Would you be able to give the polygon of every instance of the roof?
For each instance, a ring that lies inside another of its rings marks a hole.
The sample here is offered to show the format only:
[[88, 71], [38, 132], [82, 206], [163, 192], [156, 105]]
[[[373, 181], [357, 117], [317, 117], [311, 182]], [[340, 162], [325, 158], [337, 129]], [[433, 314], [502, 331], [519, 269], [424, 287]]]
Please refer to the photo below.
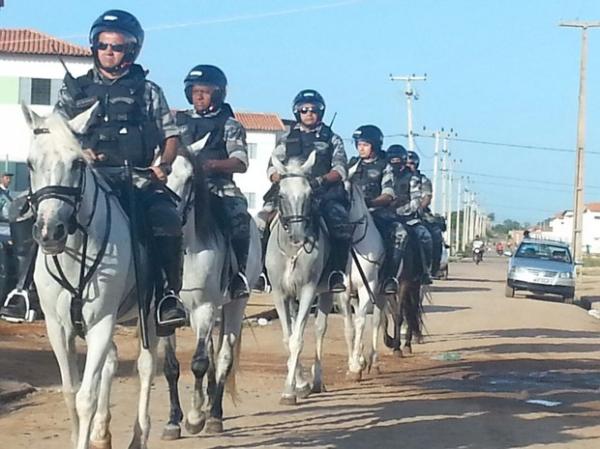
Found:
[[247, 130], [276, 132], [281, 131], [285, 131], [285, 127], [282, 121], [278, 115], [273, 113], [240, 112], [235, 112], [235, 117]]
[[591, 212], [600, 212], [600, 202], [592, 202], [594, 203], [590, 203], [586, 204], [585, 209]]
[[91, 57], [91, 52], [89, 48], [73, 44], [68, 42], [34, 30], [28, 29], [0, 29], [0, 54], [4, 53], [11, 54], [48, 55], [62, 56]]

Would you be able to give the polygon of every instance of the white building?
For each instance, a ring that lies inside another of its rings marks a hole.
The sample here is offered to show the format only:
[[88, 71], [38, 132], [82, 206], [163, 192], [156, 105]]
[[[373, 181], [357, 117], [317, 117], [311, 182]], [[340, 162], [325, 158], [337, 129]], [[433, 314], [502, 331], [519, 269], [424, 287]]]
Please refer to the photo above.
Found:
[[[600, 203], [588, 203], [585, 207], [583, 215], [582, 242], [582, 249], [585, 254], [600, 254]], [[554, 218], [550, 219], [549, 224], [550, 230], [541, 232], [543, 238], [546, 238], [570, 243], [572, 239], [573, 225], [573, 211], [567, 210], [556, 214]]]
[[278, 115], [269, 113], [235, 112], [236, 119], [246, 128], [249, 158], [249, 168], [246, 173], [233, 175], [235, 182], [245, 195], [248, 200], [249, 211], [253, 216], [262, 208], [263, 196], [271, 186], [266, 174], [267, 167], [278, 137], [287, 129]]
[[87, 72], [91, 67], [93, 62], [89, 48], [75, 45], [39, 32], [27, 29], [0, 29], [0, 134], [2, 141], [0, 148], [0, 170], [9, 171], [15, 174], [11, 188], [16, 191], [24, 190], [27, 185], [27, 170], [24, 163], [28, 152], [30, 135], [21, 110], [20, 103], [31, 105], [34, 110], [41, 114], [49, 113], [56, 101], [65, 71], [58, 57], [63, 59], [73, 76], [79, 76]]

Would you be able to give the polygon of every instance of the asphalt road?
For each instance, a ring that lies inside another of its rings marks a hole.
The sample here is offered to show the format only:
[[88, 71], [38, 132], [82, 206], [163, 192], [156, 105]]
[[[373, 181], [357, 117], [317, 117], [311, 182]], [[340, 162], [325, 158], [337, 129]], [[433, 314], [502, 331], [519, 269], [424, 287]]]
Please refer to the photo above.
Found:
[[[245, 330], [241, 369], [238, 379], [241, 400], [236, 408], [227, 400], [225, 432], [217, 436], [187, 436], [173, 443], [158, 440], [169, 409], [164, 379], [157, 377], [152, 398], [153, 427], [150, 448], [244, 448], [267, 447], [292, 448], [385, 448], [422, 449], [600, 448], [600, 322], [576, 306], [520, 295], [513, 299], [503, 298], [506, 259], [488, 258], [480, 265], [457, 263], [450, 265], [450, 280], [436, 282], [432, 289], [432, 303], [426, 306], [426, 342], [414, 346], [414, 355], [398, 359], [381, 345], [382, 363], [381, 374], [370, 373], [360, 384], [345, 380], [345, 347], [341, 317], [331, 316], [326, 346], [325, 379], [329, 392], [303, 400], [294, 408], [277, 404], [283, 383], [285, 355], [278, 323]], [[56, 385], [60, 378], [41, 325], [21, 326], [0, 325], [0, 378], [24, 381], [37, 387], [39, 392], [0, 408], [1, 447], [13, 449], [62, 449], [69, 446], [67, 414]], [[113, 448], [127, 447], [135, 413], [136, 379], [133, 373], [136, 342], [131, 329], [121, 329], [117, 338], [122, 359], [113, 392]], [[190, 330], [181, 331], [181, 366], [188, 367], [194, 344]], [[183, 403], [187, 407], [192, 378], [188, 368], [182, 376]], [[304, 359], [309, 365], [313, 352], [312, 327], [308, 326]]]

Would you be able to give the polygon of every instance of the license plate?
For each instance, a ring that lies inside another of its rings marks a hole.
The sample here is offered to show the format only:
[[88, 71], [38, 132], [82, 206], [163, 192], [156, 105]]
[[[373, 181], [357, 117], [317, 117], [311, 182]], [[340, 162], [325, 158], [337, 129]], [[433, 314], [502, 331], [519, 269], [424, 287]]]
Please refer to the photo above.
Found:
[[551, 282], [551, 280], [546, 278], [534, 278], [533, 282], [535, 283], [542, 284], [550, 284]]

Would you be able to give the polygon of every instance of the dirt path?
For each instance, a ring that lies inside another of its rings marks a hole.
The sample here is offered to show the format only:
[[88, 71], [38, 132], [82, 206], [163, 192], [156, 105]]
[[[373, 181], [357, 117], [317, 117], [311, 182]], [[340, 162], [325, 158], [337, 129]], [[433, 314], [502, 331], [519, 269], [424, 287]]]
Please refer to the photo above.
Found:
[[[186, 437], [178, 442], [163, 443], [158, 439], [169, 410], [165, 383], [157, 376], [152, 399], [153, 427], [150, 448], [251, 448], [260, 447], [345, 448], [499, 448], [600, 448], [600, 322], [575, 306], [523, 297], [508, 300], [502, 296], [505, 259], [489, 259], [476, 268], [472, 263], [451, 265], [451, 281], [437, 282], [433, 289], [433, 304], [427, 306], [426, 324], [429, 335], [424, 344], [415, 346], [415, 355], [399, 360], [382, 347], [382, 374], [369, 374], [361, 384], [345, 381], [345, 349], [342, 320], [332, 315], [326, 345], [325, 378], [329, 392], [309, 398], [294, 408], [278, 406], [286, 362], [278, 323], [245, 331], [239, 387], [242, 401], [236, 408], [227, 400], [225, 433], [219, 436]], [[38, 392], [21, 401], [0, 409], [1, 448], [16, 449], [61, 449], [69, 447], [68, 423], [62, 397], [58, 390], [59, 375], [42, 326], [11, 326], [0, 323], [0, 378], [15, 379], [36, 385]], [[127, 448], [133, 420], [137, 386], [133, 375], [136, 347], [132, 329], [123, 328], [117, 337], [121, 361], [113, 392], [113, 447]], [[187, 367], [193, 347], [190, 331], [182, 332], [180, 349], [182, 365]], [[183, 405], [188, 405], [192, 379], [188, 368], [182, 377]], [[309, 367], [313, 349], [312, 327], [308, 329], [305, 347], [304, 365]]]

